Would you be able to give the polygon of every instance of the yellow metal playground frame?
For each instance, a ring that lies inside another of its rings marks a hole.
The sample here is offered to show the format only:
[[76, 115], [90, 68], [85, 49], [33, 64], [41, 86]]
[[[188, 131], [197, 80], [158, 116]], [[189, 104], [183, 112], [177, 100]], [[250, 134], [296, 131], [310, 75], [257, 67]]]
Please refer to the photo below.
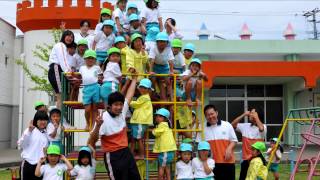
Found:
[[[300, 123], [298, 124], [307, 125], [311, 125], [311, 123], [314, 119], [318, 119], [319, 118], [317, 113], [319, 113], [320, 111], [320, 107], [313, 107], [311, 108], [307, 108], [293, 109], [289, 110], [288, 114], [282, 127], [278, 137], [277, 141], [275, 145], [275, 149], [277, 149], [279, 145], [284, 133], [288, 126], [289, 122]], [[276, 151], [272, 151], [267, 166], [267, 168], [268, 170], [275, 156]], [[295, 143], [296, 148], [299, 145], [296, 143], [298, 137], [294, 137]], [[296, 124], [294, 124], [293, 127], [293, 133], [295, 133], [297, 126], [296, 128]], [[293, 169], [291, 169], [290, 178], [292, 178]], [[307, 118], [303, 118], [301, 114], [304, 113], [304, 116], [305, 114]], [[295, 168], [299, 165], [297, 163], [296, 161]], [[313, 115], [313, 117], [310, 117], [311, 112]], [[299, 118], [295, 118], [298, 116], [299, 116]], [[295, 157], [295, 161], [296, 159], [298, 157]]]
[[[177, 78], [182, 76], [178, 74], [157, 74], [153, 75], [147, 74], [136, 74], [137, 76], [152, 77], [173, 77], [173, 101], [160, 101], [152, 102], [153, 105], [173, 105], [174, 109], [174, 114], [173, 118], [174, 126], [172, 130], [174, 133], [174, 137], [178, 145], [178, 132], [201, 132], [201, 139], [204, 139], [204, 116], [203, 112], [204, 106], [204, 83], [202, 79], [202, 89], [201, 96], [200, 113], [201, 117], [200, 122], [195, 122], [201, 124], [201, 128], [193, 129], [177, 129], [177, 105], [186, 105], [186, 102], [177, 101], [176, 91], [177, 85]], [[64, 101], [68, 98], [67, 86], [69, 86], [68, 81], [65, 75], [79, 75], [79, 73], [64, 73], [64, 76], [62, 78], [62, 86], [63, 90], [62, 97], [62, 113], [64, 116], [66, 111], [67, 117], [74, 118], [74, 115], [69, 113], [74, 113], [74, 111], [66, 110], [67, 108], [72, 109], [71, 105], [82, 105], [82, 103], [77, 101]], [[156, 160], [156, 158], [149, 158], [149, 143], [150, 135], [148, 130], [146, 134], [145, 145], [145, 151], [146, 171], [146, 179], [149, 180], [149, 161]], [[73, 149], [74, 147], [73, 135], [71, 138], [67, 138], [63, 141], [63, 145], [71, 145]], [[75, 132], [89, 132], [83, 129], [65, 129], [64, 132], [74, 133]], [[196, 118], [199, 114], [199, 104], [196, 109]], [[78, 158], [67, 158], [72, 161], [76, 161]], [[123, 74], [123, 76], [129, 76], [133, 74]], [[66, 174], [65, 179], [71, 179]], [[195, 104], [193, 102], [193, 107]], [[92, 122], [92, 118], [90, 122]], [[64, 152], [68, 153], [67, 151]], [[72, 122], [73, 124], [73, 119]]]

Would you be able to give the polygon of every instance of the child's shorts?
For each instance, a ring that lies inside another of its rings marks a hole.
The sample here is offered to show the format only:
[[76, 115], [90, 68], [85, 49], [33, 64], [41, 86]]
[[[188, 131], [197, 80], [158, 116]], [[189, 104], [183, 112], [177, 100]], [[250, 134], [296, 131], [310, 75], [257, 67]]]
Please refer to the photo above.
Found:
[[169, 165], [173, 162], [174, 158], [174, 151], [169, 151], [171, 152], [163, 152], [158, 155], [158, 160], [160, 168], [161, 167], [166, 167], [164, 166]]
[[100, 87], [98, 83], [94, 83], [96, 84], [86, 85], [84, 86], [83, 91], [83, 105], [88, 105], [94, 103], [99, 103], [100, 99]]
[[277, 163], [271, 163], [270, 168], [269, 166], [269, 171], [274, 172], [279, 172], [279, 164]]
[[96, 51], [97, 59], [97, 60], [100, 64], [104, 64], [103, 63], [107, 57], [107, 51]]
[[139, 139], [143, 138], [145, 133], [148, 128], [148, 125], [140, 124], [131, 124], [131, 134], [134, 139]]
[[107, 103], [108, 101], [108, 97], [112, 92], [116, 92], [119, 88], [119, 85], [116, 83], [111, 81], [107, 81], [103, 83], [100, 88], [100, 95], [103, 101], [103, 102]]
[[182, 67], [178, 68], [180, 67], [174, 67], [174, 70], [178, 72], [180, 74], [182, 74], [184, 72], [184, 68]]
[[[196, 97], [196, 89], [192, 89], [191, 92], [191, 100], [194, 101], [195, 101]], [[184, 90], [182, 97], [183, 100], [186, 100], [187, 98], [186, 93]]]
[[169, 65], [168, 64], [164, 65], [154, 64], [153, 71], [157, 74], [169, 74]]
[[207, 177], [205, 178], [195, 178], [195, 180], [214, 180], [214, 177]]

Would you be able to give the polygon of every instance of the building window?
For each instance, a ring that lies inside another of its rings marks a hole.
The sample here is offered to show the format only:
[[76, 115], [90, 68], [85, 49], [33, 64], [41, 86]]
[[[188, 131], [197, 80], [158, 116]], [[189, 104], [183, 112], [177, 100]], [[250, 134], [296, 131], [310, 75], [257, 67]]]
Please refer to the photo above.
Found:
[[[219, 118], [231, 122], [238, 116], [242, 114], [246, 110], [251, 108], [255, 108], [259, 115], [260, 120], [267, 126], [267, 132], [266, 141], [273, 137], [277, 137], [279, 135], [283, 122], [283, 85], [214, 85], [210, 90], [209, 94], [210, 98], [209, 102], [214, 105], [215, 105], [219, 113]], [[244, 122], [248, 122], [248, 118], [244, 118]], [[238, 134], [239, 141], [242, 137]]]

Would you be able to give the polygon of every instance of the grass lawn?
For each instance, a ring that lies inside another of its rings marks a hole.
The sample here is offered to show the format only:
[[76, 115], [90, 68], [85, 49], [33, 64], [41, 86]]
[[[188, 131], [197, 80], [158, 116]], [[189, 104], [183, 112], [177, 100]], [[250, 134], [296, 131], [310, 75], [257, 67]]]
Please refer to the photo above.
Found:
[[[286, 164], [281, 164], [280, 167], [280, 179], [286, 179], [286, 180], [290, 178], [290, 165]], [[0, 170], [0, 180], [11, 180], [11, 174], [9, 170]], [[103, 163], [102, 162], [98, 162], [97, 167], [97, 172], [105, 172], [106, 170]], [[307, 174], [305, 173], [301, 173], [297, 174], [295, 179], [298, 180], [304, 180], [307, 178]], [[236, 168], [236, 178], [237, 180], [240, 173], [240, 165], [237, 165]], [[150, 168], [155, 170], [156, 169], [156, 165], [154, 164], [150, 164]], [[268, 180], [273, 180], [273, 175], [270, 173], [269, 172]]]

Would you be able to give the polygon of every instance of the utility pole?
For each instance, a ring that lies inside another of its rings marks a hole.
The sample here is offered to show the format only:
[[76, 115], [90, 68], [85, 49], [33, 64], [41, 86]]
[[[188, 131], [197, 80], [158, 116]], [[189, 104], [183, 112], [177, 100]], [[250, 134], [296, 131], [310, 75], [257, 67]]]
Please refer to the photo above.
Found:
[[313, 18], [310, 20], [308, 20], [308, 22], [312, 22], [313, 24], [313, 30], [314, 38], [312, 39], [317, 40], [318, 40], [318, 34], [317, 27], [317, 23], [319, 23], [319, 21], [317, 21], [317, 15], [316, 17], [317, 13], [319, 13], [320, 12], [319, 8], [316, 8], [303, 14], [303, 16], [305, 16], [307, 18], [311, 16]]

